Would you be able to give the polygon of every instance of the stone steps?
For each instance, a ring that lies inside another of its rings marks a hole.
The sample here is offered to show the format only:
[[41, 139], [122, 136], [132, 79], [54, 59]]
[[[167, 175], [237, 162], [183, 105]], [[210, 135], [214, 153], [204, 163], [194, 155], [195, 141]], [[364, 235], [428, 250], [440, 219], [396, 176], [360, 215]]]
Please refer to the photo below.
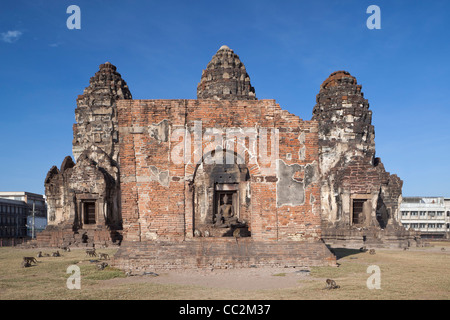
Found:
[[323, 242], [273, 241], [262, 242], [254, 241], [250, 238], [228, 239], [201, 238], [199, 239], [179, 242], [161, 241], [124, 242], [113, 259], [112, 264], [124, 270], [145, 271], [151, 271], [157, 269], [212, 268], [259, 267], [265, 266], [282, 267], [321, 266], [336, 266], [336, 259]]

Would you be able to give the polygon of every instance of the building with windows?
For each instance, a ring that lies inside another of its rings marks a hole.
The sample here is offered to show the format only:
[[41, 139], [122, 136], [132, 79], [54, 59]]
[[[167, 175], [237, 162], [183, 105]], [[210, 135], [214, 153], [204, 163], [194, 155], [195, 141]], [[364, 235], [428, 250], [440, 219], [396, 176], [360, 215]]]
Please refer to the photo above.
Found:
[[38, 194], [27, 192], [0, 192], [0, 245], [12, 245], [22, 243], [26, 239], [45, 229], [47, 222], [47, 208], [44, 196]]
[[450, 226], [450, 198], [438, 197], [404, 197], [400, 208], [401, 222], [405, 228], [421, 232], [421, 238], [433, 238], [437, 239], [442, 238], [449, 238]]
[[9, 245], [13, 245], [22, 242], [23, 238], [27, 238], [27, 231], [26, 222], [28, 211], [28, 207], [25, 203], [21, 201], [4, 199], [0, 198], [0, 246]]

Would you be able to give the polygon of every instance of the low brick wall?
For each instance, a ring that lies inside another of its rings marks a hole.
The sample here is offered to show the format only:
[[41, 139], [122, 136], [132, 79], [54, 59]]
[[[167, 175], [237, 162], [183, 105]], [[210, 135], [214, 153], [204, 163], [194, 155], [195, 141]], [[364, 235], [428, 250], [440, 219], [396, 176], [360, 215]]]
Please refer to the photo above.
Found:
[[401, 248], [421, 245], [420, 237], [417, 233], [404, 230], [403, 228], [386, 230], [380, 230], [376, 228], [372, 228], [367, 230], [332, 228], [324, 228], [322, 231], [322, 237], [324, 242], [334, 248], [342, 247], [347, 248], [360, 248], [364, 246], [368, 248]]
[[39, 233], [36, 238], [27, 244], [39, 247], [58, 247], [63, 246], [82, 247], [89, 246], [116, 245], [120, 244], [120, 239], [122, 238], [121, 231], [117, 231], [104, 229], [89, 229], [87, 230], [81, 229], [76, 232], [73, 231], [69, 228], [49, 228]]
[[311, 243], [291, 241], [273, 241], [267, 242], [255, 241], [250, 238], [229, 239], [221, 238], [201, 238], [180, 242], [158, 242], [154, 241], [132, 242], [123, 242], [119, 250], [112, 260], [112, 265], [121, 269], [129, 271], [149, 271], [157, 269], [204, 268], [228, 268], [272, 266], [281, 267], [316, 266], [336, 266], [336, 259], [323, 242], [315, 242]]

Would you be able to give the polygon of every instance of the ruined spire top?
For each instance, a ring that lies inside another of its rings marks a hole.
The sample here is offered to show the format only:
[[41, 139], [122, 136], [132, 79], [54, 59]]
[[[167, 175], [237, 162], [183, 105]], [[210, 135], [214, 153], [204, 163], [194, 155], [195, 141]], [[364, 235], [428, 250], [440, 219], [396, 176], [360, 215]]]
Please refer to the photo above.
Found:
[[256, 100], [255, 91], [251, 85], [249, 76], [244, 65], [237, 54], [227, 46], [223, 45], [219, 49], [208, 64], [206, 69], [203, 71], [200, 83], [198, 84], [197, 91], [197, 99], [203, 99], [226, 100]]
[[90, 79], [89, 86], [85, 88], [82, 95], [78, 96], [75, 112], [75, 117], [76, 123], [74, 127], [73, 151], [74, 157], [77, 160], [84, 150], [92, 145], [98, 146], [110, 156], [114, 161], [118, 161], [118, 122], [116, 101], [123, 99], [133, 99], [127, 84], [120, 74], [116, 71], [116, 67], [109, 62], [99, 65], [99, 70]]
[[[345, 121], [344, 120], [349, 112], [354, 114], [353, 120], [359, 119], [366, 122], [370, 126], [371, 113], [368, 102], [364, 97], [364, 95], [361, 90], [362, 86], [358, 84], [356, 78], [346, 71], [341, 70], [333, 72], [321, 85], [319, 93], [316, 97], [316, 104], [313, 110], [313, 120], [331, 120], [339, 122]], [[343, 113], [342, 109], [350, 109]]]
[[341, 71], [336, 71], [334, 72], [322, 83], [321, 88], [327, 89], [327, 88], [339, 86], [343, 84], [345, 84], [356, 85], [357, 83], [356, 78], [352, 76], [351, 75], [350, 73], [346, 71], [340, 70]]
[[111, 70], [113, 72], [117, 70], [116, 66], [115, 66], [109, 62], [105, 62], [105, 63], [100, 65], [99, 68], [100, 72], [101, 71]]
[[232, 50], [226, 45], [222, 45], [219, 49], [218, 51], [223, 50], [229, 50], [234, 51]]

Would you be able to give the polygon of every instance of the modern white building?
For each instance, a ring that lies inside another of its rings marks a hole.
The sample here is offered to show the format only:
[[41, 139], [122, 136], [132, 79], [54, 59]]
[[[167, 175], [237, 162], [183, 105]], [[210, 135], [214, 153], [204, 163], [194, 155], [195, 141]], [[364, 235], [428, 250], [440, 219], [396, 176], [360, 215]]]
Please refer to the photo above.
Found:
[[0, 245], [17, 244], [25, 237], [33, 237], [39, 232], [45, 229], [47, 222], [47, 207], [44, 195], [27, 192], [0, 192]]
[[412, 229], [420, 232], [422, 238], [433, 238], [437, 239], [442, 238], [449, 238], [450, 228], [450, 198], [438, 197], [404, 197], [400, 207], [400, 221], [406, 229]]

